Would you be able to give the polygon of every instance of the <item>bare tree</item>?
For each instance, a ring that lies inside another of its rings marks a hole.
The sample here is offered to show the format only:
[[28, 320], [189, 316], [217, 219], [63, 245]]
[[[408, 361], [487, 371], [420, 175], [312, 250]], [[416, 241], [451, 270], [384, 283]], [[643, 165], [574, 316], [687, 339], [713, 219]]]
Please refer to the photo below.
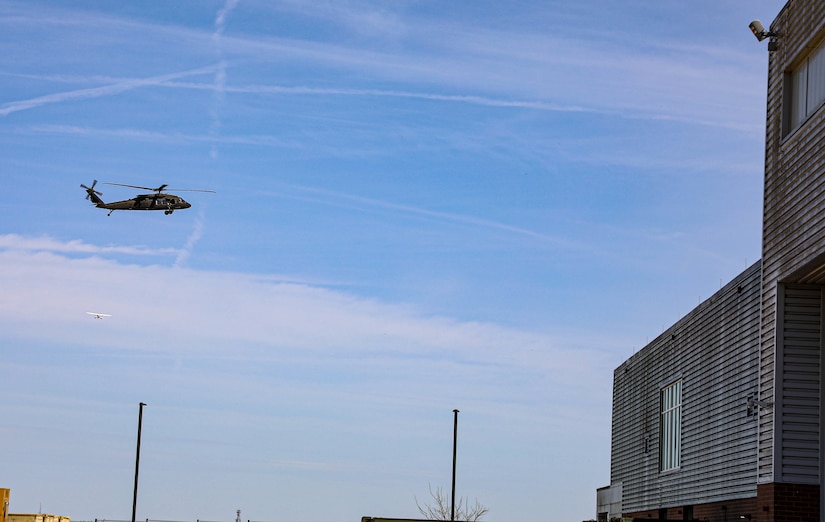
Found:
[[[444, 494], [443, 490], [440, 486], [434, 490], [430, 484], [429, 491], [432, 501], [429, 503], [421, 503], [415, 498], [417, 508], [422, 515], [429, 520], [450, 521], [452, 512], [450, 499]], [[465, 522], [480, 522], [487, 513], [488, 508], [479, 503], [477, 498], [472, 507], [467, 500], [463, 498], [458, 498], [455, 504], [455, 520]]]

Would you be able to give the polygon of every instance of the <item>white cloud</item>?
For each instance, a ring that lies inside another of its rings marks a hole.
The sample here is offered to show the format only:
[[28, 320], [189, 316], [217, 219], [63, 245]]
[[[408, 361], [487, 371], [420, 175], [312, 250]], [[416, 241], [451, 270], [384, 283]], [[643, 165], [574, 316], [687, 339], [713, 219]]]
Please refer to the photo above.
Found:
[[[584, 335], [574, 341], [493, 324], [434, 316], [409, 305], [385, 302], [270, 276], [124, 264], [100, 256], [69, 258], [61, 253], [74, 247], [48, 241], [49, 250], [0, 247], [0, 326], [4, 343], [38, 353], [38, 362], [27, 363], [27, 356], [16, 355], [11, 367], [17, 382], [34, 376], [48, 383], [70, 375], [73, 391], [62, 399], [58, 389], [33, 390], [15, 385], [13, 418], [29, 418], [14, 413], [41, 403], [37, 416], [64, 427], [63, 446], [78, 436], [89, 440], [74, 443], [75, 452], [95, 452], [88, 446], [108, 434], [74, 419], [113, 409], [112, 403], [135, 397], [150, 403], [155, 433], [147, 438], [157, 448], [146, 451], [159, 462], [146, 461], [148, 477], [186, 466], [213, 480], [225, 480], [227, 459], [237, 460], [246, 482], [255, 474], [312, 473], [357, 474], [393, 463], [422, 485], [433, 464], [421, 462], [422, 441], [432, 443], [431, 413], [459, 406], [482, 430], [476, 436], [504, 453], [484, 458], [500, 470], [523, 466], [509, 458], [519, 441], [546, 446], [545, 437], [571, 438], [570, 426], [594, 426], [604, 420], [596, 414], [582, 416], [582, 404], [606, 403], [606, 386], [592, 386], [615, 362], [587, 344], [593, 340]], [[394, 439], [382, 464], [362, 441]], [[273, 450], [269, 436], [293, 446], [288, 450]], [[88, 309], [113, 314], [102, 322], [87, 315]], [[94, 405], [83, 399], [85, 392], [102, 398]], [[415, 448], [398, 447], [406, 437], [415, 440]], [[231, 426], [256, 427], [238, 434]], [[35, 245], [39, 241], [21, 238], [14, 242]], [[14, 424], [24, 437], [29, 426]], [[216, 455], [216, 462], [204, 461], [203, 454]], [[31, 442], [56, 448], [55, 442]], [[163, 507], [149, 503], [154, 513]]]
[[102, 246], [90, 244], [80, 240], [75, 240], [64, 242], [46, 236], [30, 237], [13, 234], [0, 234], [0, 249], [8, 251], [18, 251], [31, 252], [35, 251], [67, 253], [94, 254], [123, 254], [145, 256], [163, 256], [178, 255], [180, 251], [176, 249], [153, 249], [141, 246], [115, 245]]
[[[136, 349], [169, 346], [172, 352], [204, 351], [217, 354], [231, 348], [231, 354], [252, 357], [279, 357], [286, 353], [312, 358], [323, 356], [371, 360], [436, 361], [463, 366], [491, 365], [517, 367], [524, 371], [548, 370], [576, 367], [593, 356], [572, 351], [547, 335], [520, 331], [492, 324], [456, 321], [447, 317], [432, 317], [407, 305], [386, 303], [337, 291], [269, 276], [195, 271], [177, 267], [125, 265], [102, 257], [107, 253], [144, 253], [140, 248], [96, 247], [77, 241], [61, 243], [51, 239], [0, 235], [0, 284], [4, 289], [0, 304], [0, 321], [7, 336], [24, 336], [82, 343], [88, 326], [87, 310], [113, 314], [105, 326], [112, 329], [113, 337], [99, 340], [114, 349]], [[145, 333], [134, 343], [138, 332], [155, 332], [147, 346]], [[188, 243], [193, 243], [199, 233], [197, 225]], [[31, 330], [32, 324], [50, 326]], [[95, 257], [80, 257], [76, 254], [89, 254]], [[61, 254], [74, 254], [72, 259]]]

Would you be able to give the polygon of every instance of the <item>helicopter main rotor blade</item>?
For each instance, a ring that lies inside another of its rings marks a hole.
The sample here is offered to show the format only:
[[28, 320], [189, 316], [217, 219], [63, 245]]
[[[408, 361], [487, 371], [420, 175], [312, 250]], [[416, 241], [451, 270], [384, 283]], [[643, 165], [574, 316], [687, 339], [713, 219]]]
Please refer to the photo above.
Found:
[[167, 185], [162, 185], [159, 187], [155, 188], [125, 184], [116, 183], [104, 182], [104, 184], [119, 186], [129, 187], [130, 188], [141, 189], [150, 191], [159, 192], [166, 188]]
[[201, 192], [216, 193], [212, 190], [190, 189], [183, 189], [169, 188], [167, 184], [164, 184], [159, 187], [153, 188], [141, 186], [127, 185], [129, 184], [111, 183], [107, 182], [106, 184], [146, 190], [155, 192], [159, 193], [165, 190], [180, 192], [182, 191], [187, 192]]

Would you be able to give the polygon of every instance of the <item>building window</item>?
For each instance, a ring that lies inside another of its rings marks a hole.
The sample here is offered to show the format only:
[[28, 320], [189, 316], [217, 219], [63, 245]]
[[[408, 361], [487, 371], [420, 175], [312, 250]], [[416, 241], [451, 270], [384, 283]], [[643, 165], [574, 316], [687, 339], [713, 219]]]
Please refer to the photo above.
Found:
[[681, 442], [681, 415], [682, 393], [682, 381], [680, 380], [660, 390], [660, 397], [660, 470], [664, 471], [678, 468], [680, 464]]
[[789, 133], [798, 127], [825, 102], [825, 43], [818, 46], [811, 54], [798, 68], [786, 75], [785, 81], [786, 85], [785, 106], [785, 134]]

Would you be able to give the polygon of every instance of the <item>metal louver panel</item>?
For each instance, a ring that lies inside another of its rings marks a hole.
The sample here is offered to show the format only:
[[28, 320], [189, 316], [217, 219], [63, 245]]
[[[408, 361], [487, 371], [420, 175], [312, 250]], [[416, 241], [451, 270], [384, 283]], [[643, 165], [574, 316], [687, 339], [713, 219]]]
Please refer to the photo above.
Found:
[[822, 297], [822, 287], [813, 285], [786, 285], [783, 290], [782, 344], [780, 352], [781, 364], [781, 376], [775, 408], [780, 450], [778, 468], [781, 472], [781, 481], [818, 484], [820, 473], [821, 379]]

